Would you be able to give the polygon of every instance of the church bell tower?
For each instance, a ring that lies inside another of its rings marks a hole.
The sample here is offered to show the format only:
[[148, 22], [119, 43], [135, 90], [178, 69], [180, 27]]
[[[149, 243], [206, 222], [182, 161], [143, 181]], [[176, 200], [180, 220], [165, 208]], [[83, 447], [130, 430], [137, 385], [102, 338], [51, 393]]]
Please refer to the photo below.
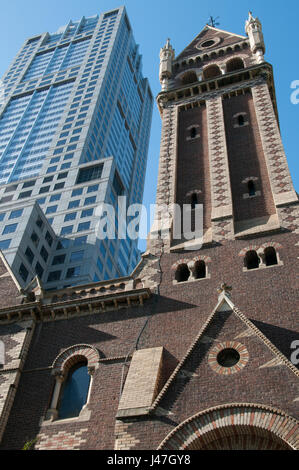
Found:
[[[298, 201], [291, 179], [280, 135], [272, 67], [264, 58], [265, 48], [261, 22], [250, 13], [245, 26], [247, 36], [237, 35], [206, 25], [197, 37], [176, 57], [169, 39], [161, 50], [160, 75], [162, 90], [157, 99], [163, 123], [157, 200], [157, 204], [178, 204], [181, 208], [185, 204], [191, 204], [191, 210], [198, 204], [203, 204], [203, 244], [219, 243], [281, 230], [288, 227], [287, 215], [290, 207]], [[170, 237], [167, 249], [190, 249], [182, 234], [181, 240]], [[169, 229], [174, 230], [170, 221]]]

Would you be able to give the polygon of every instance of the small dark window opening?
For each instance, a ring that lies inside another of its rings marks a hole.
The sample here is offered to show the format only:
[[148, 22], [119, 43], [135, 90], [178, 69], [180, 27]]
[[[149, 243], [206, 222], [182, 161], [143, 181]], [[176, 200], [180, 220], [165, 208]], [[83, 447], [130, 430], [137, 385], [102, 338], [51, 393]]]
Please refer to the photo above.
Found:
[[215, 43], [215, 41], [213, 40], [208, 40], [201, 44], [202, 45], [200, 46], [204, 48], [213, 46]]
[[176, 272], [175, 278], [177, 281], [178, 282], [185, 282], [189, 279], [190, 275], [190, 272], [188, 266], [185, 264], [183, 264], [179, 266]]
[[246, 266], [248, 270], [258, 268], [259, 266], [260, 261], [256, 251], [252, 250], [248, 252], [247, 251], [245, 258], [245, 266]]
[[196, 193], [193, 193], [191, 197], [191, 209], [195, 209], [195, 207], [198, 203], [198, 197]]
[[32, 265], [34, 258], [34, 254], [30, 248], [28, 246], [25, 252], [25, 255], [29, 263]]
[[244, 115], [239, 115], [238, 118], [238, 125], [240, 126], [244, 126], [245, 122]]
[[264, 252], [265, 258], [265, 262], [266, 266], [277, 265], [278, 263], [276, 252], [274, 248], [272, 247], [267, 247]]
[[232, 348], [227, 348], [223, 350], [217, 355], [217, 362], [223, 367], [232, 367], [238, 363], [240, 359], [240, 355], [237, 350], [236, 350]]
[[254, 196], [256, 193], [255, 185], [253, 181], [251, 179], [248, 183], [248, 190], [249, 196]]
[[197, 134], [197, 130], [196, 127], [192, 127], [190, 131], [190, 136], [191, 138], [195, 138]]
[[25, 282], [26, 282], [29, 274], [28, 270], [26, 268], [23, 263], [20, 266], [19, 270], [19, 274], [23, 280]]
[[206, 265], [204, 261], [197, 261], [195, 265], [195, 271], [194, 275], [195, 279], [201, 279], [206, 278]]

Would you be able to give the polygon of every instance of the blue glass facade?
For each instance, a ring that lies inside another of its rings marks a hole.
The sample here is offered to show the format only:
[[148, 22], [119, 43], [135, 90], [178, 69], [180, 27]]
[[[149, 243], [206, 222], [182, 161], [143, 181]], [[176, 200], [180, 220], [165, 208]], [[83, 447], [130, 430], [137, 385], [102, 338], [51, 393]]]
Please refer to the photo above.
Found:
[[0, 160], [0, 184], [6, 184], [10, 182], [33, 177], [38, 176], [48, 152], [60, 120], [63, 114], [73, 83], [55, 86], [43, 91], [35, 91], [30, 95], [12, 100], [7, 107], [0, 121], [1, 125], [0, 136], [1, 141]]
[[[98, 240], [95, 231], [97, 221], [96, 208], [101, 201], [111, 203], [116, 207], [117, 195], [127, 196], [128, 204], [142, 202], [153, 101], [148, 82], [142, 75], [142, 62], [124, 7], [116, 10], [68, 24], [53, 34], [45, 33], [27, 40], [3, 79], [6, 100], [0, 111], [0, 231], [6, 227], [12, 204], [15, 210], [38, 203], [57, 238], [54, 243], [46, 264], [40, 257], [41, 246], [36, 244], [36, 253], [30, 267], [24, 255], [25, 249], [18, 250], [20, 260], [16, 261], [17, 246], [12, 246], [6, 233], [0, 238], [0, 245], [4, 248], [6, 257], [18, 273], [20, 262], [28, 271], [28, 281], [43, 267], [42, 281], [47, 288], [54, 288], [127, 275], [134, 267], [138, 259], [137, 240]], [[64, 250], [65, 257], [58, 276], [57, 257]], [[85, 250], [76, 255], [79, 239]], [[24, 230], [25, 217], [18, 231]], [[51, 267], [55, 258], [55, 269]]]

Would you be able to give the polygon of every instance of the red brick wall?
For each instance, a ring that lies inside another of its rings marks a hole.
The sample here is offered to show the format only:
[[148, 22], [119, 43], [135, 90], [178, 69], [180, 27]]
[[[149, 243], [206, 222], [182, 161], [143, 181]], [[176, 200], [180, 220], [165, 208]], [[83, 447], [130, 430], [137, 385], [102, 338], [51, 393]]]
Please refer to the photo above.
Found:
[[[19, 449], [28, 440], [40, 435], [40, 447], [44, 446], [48, 435], [52, 446], [60, 434], [67, 443], [70, 435], [76, 433], [77, 439], [73, 441], [74, 448], [91, 449], [113, 449], [115, 440], [115, 417], [117, 412], [121, 382], [123, 359], [101, 362], [99, 368], [95, 371], [90, 403], [91, 415], [89, 421], [40, 427], [40, 421], [49, 406], [54, 382], [50, 369], [54, 359], [63, 349], [76, 344], [89, 344], [99, 348], [103, 358], [125, 356], [135, 349], [137, 337], [139, 349], [162, 346], [166, 349], [171, 372], [174, 362], [182, 359], [204, 323], [217, 304], [217, 289], [223, 280], [233, 287], [232, 298], [237, 307], [290, 359], [290, 343], [298, 337], [298, 322], [296, 316], [297, 267], [293, 248], [298, 239], [295, 234], [286, 233], [255, 239], [254, 244], [261, 245], [270, 240], [280, 243], [282, 247], [279, 252], [284, 265], [243, 272], [243, 258], [239, 256], [240, 251], [250, 244], [250, 240], [234, 241], [225, 245], [203, 249], [198, 254], [212, 257], [209, 269], [212, 278], [173, 286], [174, 272], [170, 267], [182, 257], [182, 253], [165, 254], [161, 259], [162, 279], [159, 298], [154, 296], [141, 307], [98, 314], [61, 321], [46, 322], [37, 326], [15, 401], [1, 447], [5, 449]], [[298, 418], [298, 402], [293, 401], [299, 394], [294, 374], [284, 366], [258, 369], [273, 357], [256, 337], [245, 337], [238, 340], [248, 348], [250, 360], [241, 372], [229, 378], [216, 374], [207, 363], [207, 351], [202, 345], [197, 348], [184, 367], [192, 374], [197, 374], [186, 380], [180, 379], [175, 381], [159, 405], [166, 411], [166, 416], [130, 419], [126, 431], [132, 442], [132, 448], [156, 448], [169, 432], [187, 417], [208, 407], [226, 403], [242, 402], [257, 403], [274, 406]], [[246, 329], [232, 314], [223, 325], [219, 319], [210, 327], [209, 336], [219, 335], [220, 340], [231, 340]], [[195, 252], [184, 252], [183, 257], [192, 259]], [[140, 337], [140, 332], [149, 319]]]
[[[190, 191], [197, 190], [202, 191], [198, 195], [198, 204], [203, 204], [204, 208], [204, 227], [207, 228], [211, 226], [211, 192], [210, 183], [209, 162], [206, 107], [202, 106], [200, 107], [186, 110], [182, 107], [179, 114], [178, 144], [177, 163], [177, 188], [176, 203], [181, 205], [186, 204], [190, 204], [191, 198], [186, 196]], [[197, 131], [200, 137], [198, 138], [187, 140], [190, 134], [189, 126], [198, 125]]]
[[[269, 178], [260, 136], [252, 97], [249, 92], [244, 95], [240, 95], [224, 99], [223, 104], [230, 174], [234, 214], [234, 220], [239, 221], [261, 217], [273, 214], [276, 212], [271, 191]], [[256, 189], [261, 191], [261, 195], [253, 198], [243, 198], [244, 193], [248, 192], [247, 185], [241, 182], [245, 179], [252, 176], [257, 177]], [[246, 118], [250, 124], [248, 125], [236, 128], [232, 127], [236, 122], [234, 115], [243, 112], [247, 113]]]

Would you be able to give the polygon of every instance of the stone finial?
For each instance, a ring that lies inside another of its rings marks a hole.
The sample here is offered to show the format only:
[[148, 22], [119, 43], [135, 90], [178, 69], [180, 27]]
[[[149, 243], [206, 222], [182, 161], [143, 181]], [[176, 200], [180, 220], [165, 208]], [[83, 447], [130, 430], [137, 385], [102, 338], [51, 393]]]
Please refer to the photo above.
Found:
[[246, 34], [248, 35], [252, 52], [256, 55], [258, 64], [264, 61], [263, 56], [265, 52], [265, 47], [261, 23], [258, 18], [254, 18], [251, 11], [249, 11], [249, 16], [246, 22], [245, 27]]
[[175, 54], [170, 42], [170, 40], [168, 37], [166, 44], [160, 51], [160, 66], [159, 77], [162, 87], [165, 91], [167, 89], [168, 81], [172, 74], [172, 62], [174, 59]]
[[232, 291], [232, 287], [223, 282], [217, 290], [217, 291], [219, 295], [223, 293], [226, 295], [230, 296], [230, 292]]

